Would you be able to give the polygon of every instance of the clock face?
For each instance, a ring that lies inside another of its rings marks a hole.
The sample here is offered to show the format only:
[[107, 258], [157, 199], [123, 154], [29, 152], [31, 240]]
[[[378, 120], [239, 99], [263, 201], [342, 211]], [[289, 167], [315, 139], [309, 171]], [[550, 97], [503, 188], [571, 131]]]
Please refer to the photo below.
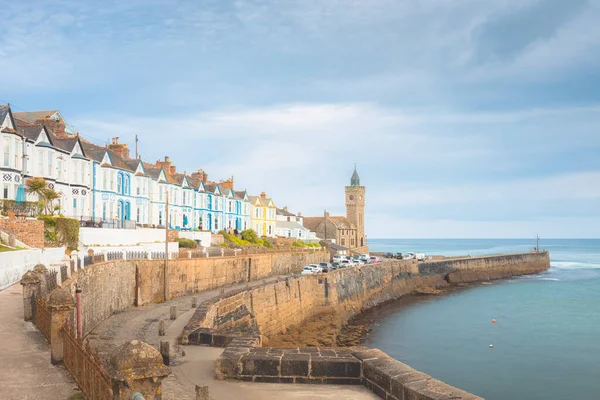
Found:
[[354, 196], [352, 195], [350, 195], [349, 198], [349, 200], [352, 200], [350, 201], [354, 200]]

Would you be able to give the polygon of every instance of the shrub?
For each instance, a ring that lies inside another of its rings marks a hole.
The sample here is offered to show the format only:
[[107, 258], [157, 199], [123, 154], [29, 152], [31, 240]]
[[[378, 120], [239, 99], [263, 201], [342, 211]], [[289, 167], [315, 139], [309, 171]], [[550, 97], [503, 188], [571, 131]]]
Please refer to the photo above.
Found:
[[66, 246], [69, 251], [77, 250], [79, 242], [79, 233], [80, 225], [78, 220], [71, 218], [64, 218], [60, 217], [55, 219], [55, 229], [56, 235], [60, 245]]
[[259, 239], [257, 233], [252, 229], [248, 229], [241, 231], [241, 239], [251, 243], [256, 243]]
[[181, 248], [188, 248], [193, 249], [198, 247], [198, 245], [196, 241], [189, 239], [184, 238], [180, 238], [177, 240], [179, 244], [180, 249]]
[[290, 246], [294, 248], [303, 248], [308, 246], [309, 245], [305, 243], [301, 240], [294, 240], [296, 241], [292, 242]]

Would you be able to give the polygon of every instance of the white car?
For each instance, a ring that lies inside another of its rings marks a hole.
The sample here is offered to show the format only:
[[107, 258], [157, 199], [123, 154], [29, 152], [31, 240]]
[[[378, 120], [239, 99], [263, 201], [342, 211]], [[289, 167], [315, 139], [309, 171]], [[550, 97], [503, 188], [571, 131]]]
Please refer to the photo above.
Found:
[[311, 275], [315, 274], [313, 267], [307, 266], [305, 267], [304, 267], [301, 273], [301, 275]]
[[323, 268], [320, 265], [316, 264], [310, 264], [309, 267], [312, 267], [314, 271], [314, 273], [321, 273], [323, 272]]
[[340, 267], [343, 268], [352, 267], [354, 264], [350, 261], [348, 260], [344, 260], [340, 262]]
[[416, 258], [415, 254], [411, 252], [408, 252], [403, 254], [403, 259], [414, 259]]
[[424, 261], [426, 258], [425, 254], [423, 253], [416, 253], [416, 257], [418, 261]]

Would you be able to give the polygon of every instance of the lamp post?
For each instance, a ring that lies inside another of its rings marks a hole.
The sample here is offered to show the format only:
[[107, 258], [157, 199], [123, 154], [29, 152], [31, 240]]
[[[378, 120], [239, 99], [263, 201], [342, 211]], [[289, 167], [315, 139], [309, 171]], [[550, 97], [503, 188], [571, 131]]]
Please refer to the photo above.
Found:
[[166, 209], [165, 213], [166, 217], [165, 226], [165, 247], [164, 270], [164, 296], [165, 302], [168, 301], [168, 255], [169, 250], [168, 246], [169, 216], [169, 195], [167, 191], [166, 202]]

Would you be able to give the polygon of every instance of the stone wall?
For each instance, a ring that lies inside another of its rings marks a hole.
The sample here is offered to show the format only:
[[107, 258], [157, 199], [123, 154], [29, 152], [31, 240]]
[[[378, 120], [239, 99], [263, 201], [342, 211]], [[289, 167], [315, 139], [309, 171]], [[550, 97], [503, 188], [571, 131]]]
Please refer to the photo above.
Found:
[[19, 219], [1, 218], [0, 216], [0, 230], [10, 235], [14, 235], [18, 240], [34, 248], [44, 248], [44, 222], [40, 220], [24, 219]]
[[[282, 275], [300, 271], [307, 264], [323, 262], [329, 258], [328, 254], [323, 251], [317, 251], [313, 253], [271, 253], [238, 257], [217, 257], [173, 260], [169, 262], [169, 291], [170, 297], [177, 297], [205, 290], [213, 289], [218, 287], [260, 279], [275, 275]], [[138, 262], [139, 268], [138, 282], [140, 282], [139, 305], [150, 302], [164, 301], [163, 279], [164, 275], [164, 262], [157, 260], [147, 260]]]
[[[116, 260], [92, 265], [76, 272], [63, 284], [75, 297], [75, 285], [79, 284], [82, 290], [82, 310], [84, 335], [88, 333], [99, 323], [115, 312], [120, 312], [132, 306], [164, 301], [164, 260]], [[314, 253], [283, 253], [267, 254], [239, 257], [219, 257], [169, 260], [169, 297], [173, 298], [202, 291], [264, 278], [269, 276], [289, 273], [301, 269], [305, 264], [321, 262], [328, 257], [326, 252], [319, 251]]]
[[229, 314], [233, 315], [237, 312], [236, 307], [243, 307], [251, 313], [263, 339], [267, 342], [270, 336], [285, 333], [288, 328], [301, 324], [305, 320], [325, 311], [335, 311], [342, 324], [364, 310], [401, 297], [423, 288], [443, 288], [452, 284], [503, 278], [543, 271], [549, 267], [549, 257], [547, 252], [514, 255], [459, 259], [446, 261], [419, 263], [415, 260], [398, 260], [338, 270], [327, 274], [312, 275], [292, 278], [256, 287], [243, 294], [238, 295], [232, 308], [232, 300], [228, 298], [220, 299], [210, 307], [202, 321], [192, 318], [185, 331], [192, 332], [195, 327], [209, 328], [218, 331], [225, 320], [231, 326]]

